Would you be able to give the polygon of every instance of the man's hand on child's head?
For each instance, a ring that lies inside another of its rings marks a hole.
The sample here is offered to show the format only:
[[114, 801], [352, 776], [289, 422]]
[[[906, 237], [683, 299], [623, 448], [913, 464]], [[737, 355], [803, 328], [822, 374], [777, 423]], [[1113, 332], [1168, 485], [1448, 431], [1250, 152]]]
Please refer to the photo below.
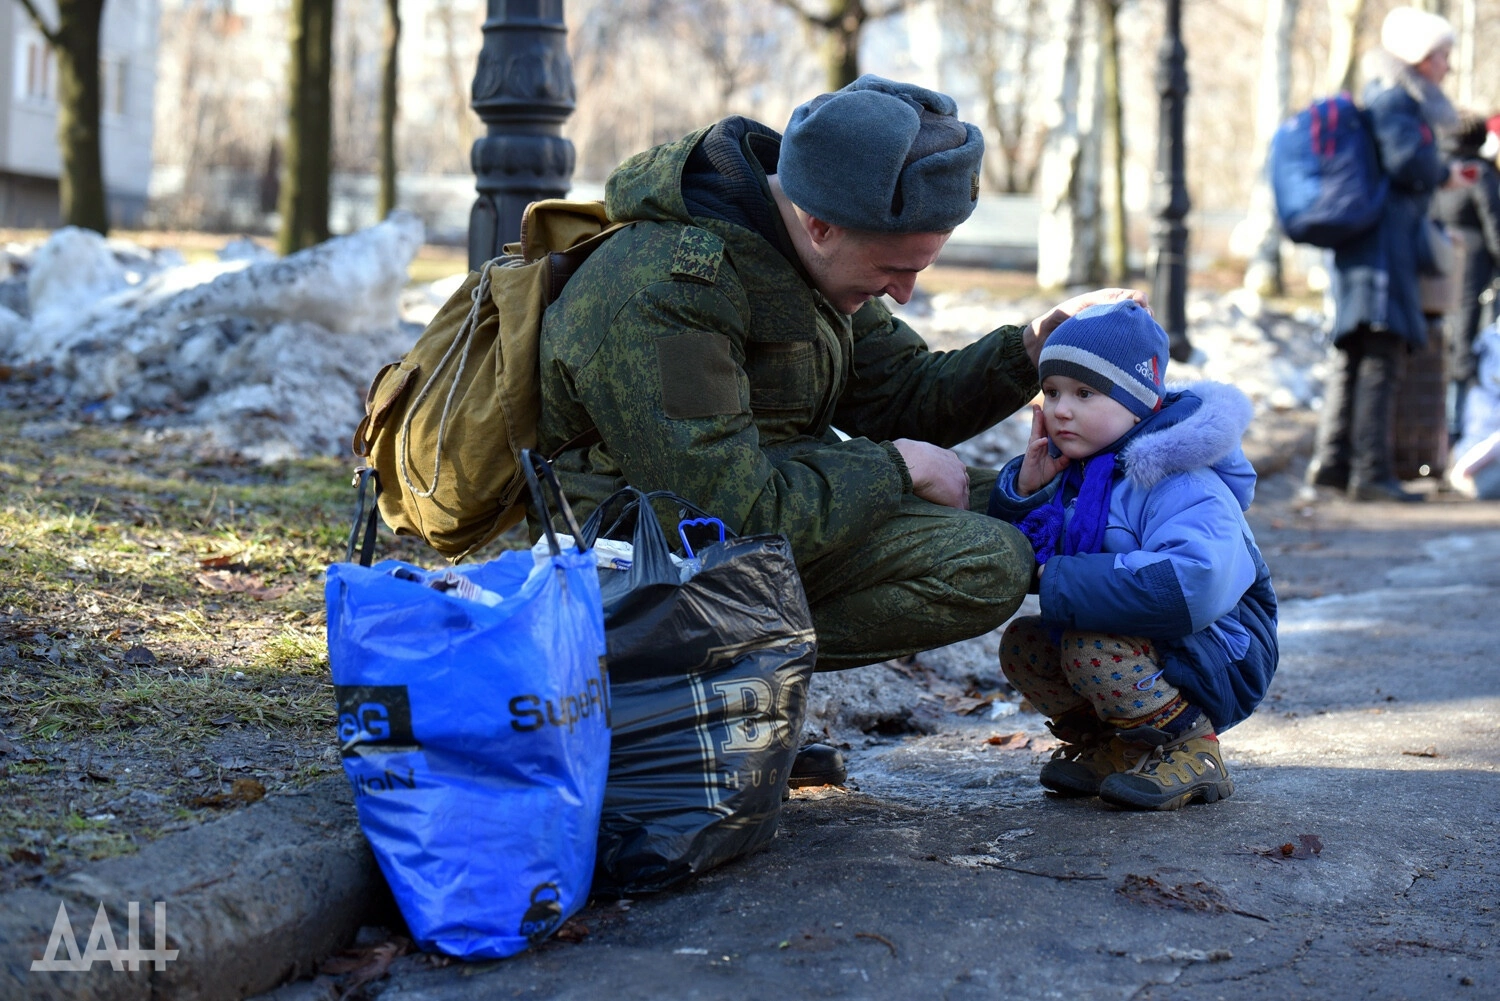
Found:
[[1050, 453], [1042, 408], [1032, 403], [1033, 420], [1029, 441], [1016, 481], [1017, 492], [1022, 496], [1029, 496], [1044, 487], [1069, 464], [1068, 456], [1053, 457]]
[[1134, 299], [1149, 311], [1150, 307], [1146, 294], [1138, 290], [1117, 288], [1106, 288], [1084, 293], [1064, 301], [1046, 313], [1032, 320], [1022, 332], [1022, 343], [1033, 365], [1039, 364], [1040, 353], [1047, 338], [1061, 323], [1088, 307], [1126, 299]]

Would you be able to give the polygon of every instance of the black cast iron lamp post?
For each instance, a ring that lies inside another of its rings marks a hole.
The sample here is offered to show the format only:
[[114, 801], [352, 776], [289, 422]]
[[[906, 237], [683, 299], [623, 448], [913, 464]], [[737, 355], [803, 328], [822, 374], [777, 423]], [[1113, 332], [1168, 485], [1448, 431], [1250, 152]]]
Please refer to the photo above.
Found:
[[1171, 359], [1186, 362], [1193, 350], [1188, 338], [1185, 304], [1187, 277], [1186, 263], [1188, 235], [1185, 219], [1190, 207], [1185, 175], [1184, 122], [1188, 81], [1185, 52], [1181, 37], [1181, 0], [1166, 0], [1166, 28], [1158, 55], [1156, 82], [1160, 100], [1157, 165], [1154, 177], [1152, 263], [1153, 281], [1151, 304], [1157, 318], [1169, 337]]
[[566, 195], [575, 161], [574, 145], [560, 133], [563, 121], [574, 111], [575, 97], [562, 0], [487, 0], [482, 46], [472, 89], [472, 106], [486, 125], [486, 135], [475, 142], [471, 155], [478, 196], [470, 213], [468, 257], [471, 270], [499, 254], [503, 245], [518, 239], [523, 210], [532, 201]]

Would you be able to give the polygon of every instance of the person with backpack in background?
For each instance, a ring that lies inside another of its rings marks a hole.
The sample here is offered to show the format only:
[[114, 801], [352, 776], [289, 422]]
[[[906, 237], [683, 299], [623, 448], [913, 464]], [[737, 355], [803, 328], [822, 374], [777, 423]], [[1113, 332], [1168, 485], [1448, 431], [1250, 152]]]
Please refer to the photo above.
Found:
[[958, 119], [952, 98], [917, 86], [868, 75], [795, 108], [784, 134], [742, 117], [734, 116], [626, 160], [608, 179], [605, 200], [609, 219], [636, 221], [604, 242], [576, 271], [542, 322], [539, 450], [549, 455], [574, 509], [586, 513], [624, 484], [679, 493], [739, 533], [780, 533], [789, 539], [817, 629], [819, 670], [852, 668], [956, 642], [994, 629], [1014, 613], [1032, 582], [1032, 548], [1017, 529], [983, 514], [996, 472], [969, 468], [949, 449], [1016, 412], [1038, 392], [1037, 358], [1048, 333], [1067, 317], [1094, 303], [1146, 297], [1132, 290], [1103, 290], [1073, 298], [1024, 326], [1003, 326], [958, 351], [934, 352], [880, 300], [910, 301], [916, 280], [977, 203], [983, 143], [979, 128]]
[[1390, 187], [1379, 223], [1366, 234], [1334, 249], [1331, 288], [1334, 305], [1332, 370], [1328, 379], [1314, 456], [1306, 475], [1307, 486], [1340, 489], [1353, 501], [1421, 501], [1422, 495], [1405, 490], [1393, 471], [1393, 420], [1405, 353], [1426, 343], [1427, 321], [1423, 313], [1417, 277], [1431, 263], [1426, 231], [1429, 202], [1435, 189], [1470, 184], [1460, 164], [1448, 162], [1439, 152], [1436, 132], [1453, 127], [1457, 114], [1439, 86], [1447, 73], [1455, 35], [1447, 19], [1406, 6], [1392, 9], [1382, 24], [1380, 47], [1366, 54], [1360, 67], [1366, 80], [1362, 102]]
[[1432, 217], [1463, 238], [1463, 253], [1458, 265], [1458, 308], [1447, 317], [1447, 426], [1450, 445], [1462, 435], [1464, 398], [1477, 379], [1477, 361], [1474, 350], [1477, 331], [1496, 318], [1492, 298], [1482, 296], [1500, 274], [1500, 173], [1493, 159], [1481, 153], [1492, 134], [1490, 122], [1500, 126], [1500, 117], [1489, 121], [1473, 111], [1460, 112], [1455, 129], [1440, 143], [1444, 152], [1472, 175], [1476, 183], [1440, 190], [1433, 199]]

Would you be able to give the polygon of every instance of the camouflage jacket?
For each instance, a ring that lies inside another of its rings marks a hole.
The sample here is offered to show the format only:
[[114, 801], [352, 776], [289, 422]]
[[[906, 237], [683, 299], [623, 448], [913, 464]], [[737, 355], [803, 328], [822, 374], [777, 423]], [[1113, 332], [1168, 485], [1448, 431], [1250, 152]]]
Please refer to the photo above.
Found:
[[776, 532], [788, 537], [800, 565], [848, 545], [893, 515], [912, 482], [891, 440], [904, 437], [950, 446], [977, 434], [1024, 405], [1037, 391], [1036, 371], [1022, 347], [1020, 327], [1001, 327], [960, 351], [936, 352], [877, 300], [851, 317], [837, 312], [812, 286], [800, 266], [762, 234], [725, 219], [690, 214], [683, 190], [684, 165], [710, 130], [737, 124], [751, 128], [758, 143], [742, 142], [762, 199], [774, 206], [764, 175], [780, 142], [775, 132], [742, 119], [729, 120], [640, 154], [623, 163], [608, 180], [606, 202], [611, 219], [640, 220], [614, 236], [582, 265], [544, 316], [541, 345], [542, 404], [538, 448], [549, 455], [596, 426], [601, 442], [560, 453], [554, 466], [580, 518], [626, 481], [645, 490], [670, 489], [721, 518], [734, 532]]

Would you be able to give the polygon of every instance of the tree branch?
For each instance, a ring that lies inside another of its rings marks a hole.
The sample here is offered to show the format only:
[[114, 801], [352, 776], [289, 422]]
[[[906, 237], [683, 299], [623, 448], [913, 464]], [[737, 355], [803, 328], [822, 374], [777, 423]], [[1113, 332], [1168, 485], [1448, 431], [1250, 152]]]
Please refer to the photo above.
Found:
[[915, 5], [911, 0], [898, 0], [881, 10], [866, 10], [865, 21], [872, 21], [887, 18], [904, 11]]
[[16, 0], [25, 8], [38, 30], [51, 45], [61, 47], [61, 32], [48, 28], [40, 13], [31, 0]]
[[804, 8], [798, 0], [775, 0], [776, 4], [792, 12], [798, 16], [805, 22], [810, 25], [827, 30], [832, 30], [838, 23], [836, 19], [830, 15], [821, 17], [813, 14]]

